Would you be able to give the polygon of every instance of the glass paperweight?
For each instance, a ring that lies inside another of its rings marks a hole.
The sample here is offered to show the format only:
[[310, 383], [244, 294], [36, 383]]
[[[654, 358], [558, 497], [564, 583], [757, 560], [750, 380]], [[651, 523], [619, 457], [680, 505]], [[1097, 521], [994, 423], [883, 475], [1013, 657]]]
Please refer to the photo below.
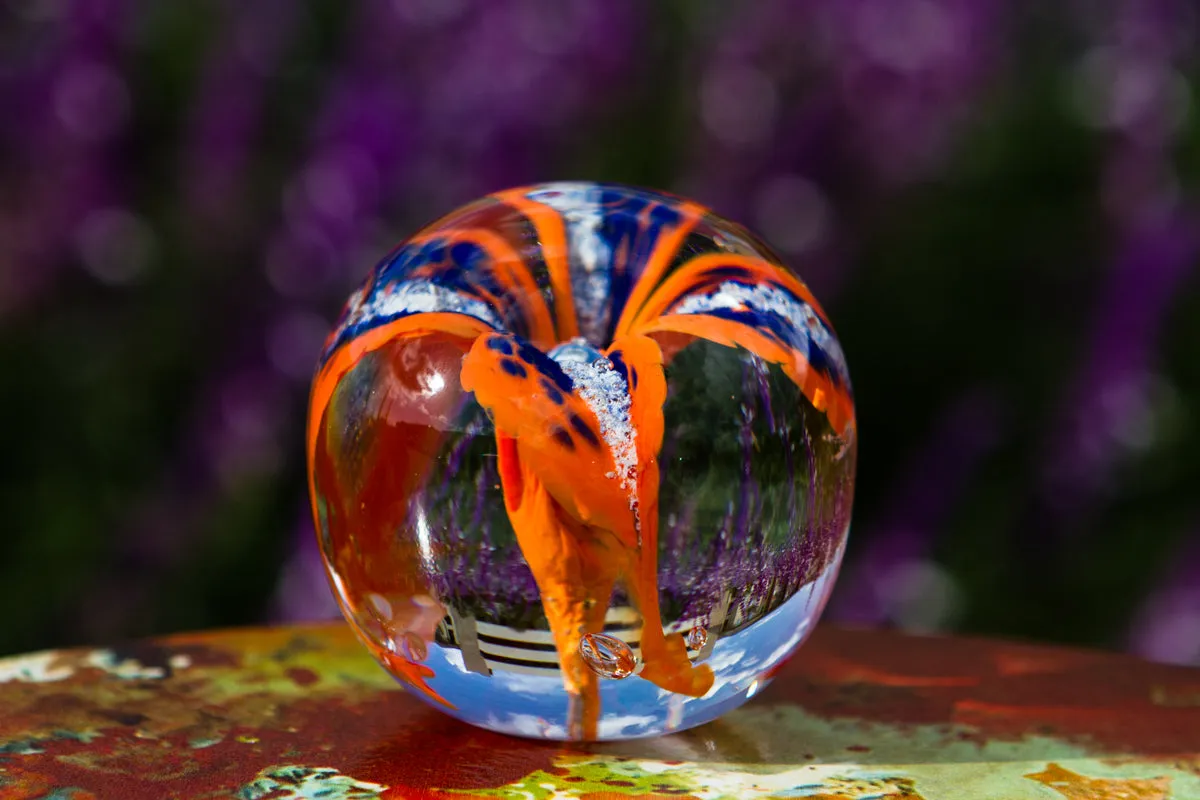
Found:
[[850, 520], [856, 455], [856, 424], [847, 366], [830, 322], [808, 289], [760, 240], [693, 202], [641, 189], [586, 183], [554, 183], [499, 192], [467, 205], [425, 228], [385, 257], [350, 298], [323, 351], [312, 389], [307, 441], [310, 487], [320, 545], [335, 594], [348, 621], [376, 659], [420, 698], [462, 720], [494, 730], [545, 739], [618, 739], [672, 732], [711, 720], [759, 692], [809, 634], [826, 601], [841, 559]]

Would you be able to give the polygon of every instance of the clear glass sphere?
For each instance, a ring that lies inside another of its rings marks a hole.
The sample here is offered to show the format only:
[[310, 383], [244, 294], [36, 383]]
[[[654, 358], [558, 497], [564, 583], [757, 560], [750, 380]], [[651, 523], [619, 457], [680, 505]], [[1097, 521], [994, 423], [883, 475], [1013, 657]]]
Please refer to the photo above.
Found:
[[550, 739], [615, 739], [657, 734], [698, 725], [736, 707], [762, 688], [813, 629], [837, 573], [851, 517], [857, 432], [847, 367], [829, 321], [807, 288], [763, 244], [741, 228], [684, 199], [621, 186], [563, 182], [515, 189], [485, 197], [428, 226], [384, 258], [350, 299], [323, 352], [313, 385], [307, 441], [311, 496], [323, 556], [343, 613], [375, 657], [418, 696], [458, 718], [498, 731]]

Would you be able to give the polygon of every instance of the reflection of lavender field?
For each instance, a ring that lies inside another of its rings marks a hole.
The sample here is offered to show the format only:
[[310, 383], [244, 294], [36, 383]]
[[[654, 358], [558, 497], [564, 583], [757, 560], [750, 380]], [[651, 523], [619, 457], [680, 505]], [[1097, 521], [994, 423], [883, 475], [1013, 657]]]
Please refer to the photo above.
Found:
[[[665, 620], [704, 618], [724, 602], [727, 628], [742, 627], [779, 606], [822, 572], [836, 553], [848, 523], [853, 474], [841, 456], [846, 447], [781, 371], [740, 350], [698, 342], [678, 354], [667, 368], [669, 393], [665, 409], [666, 433], [660, 459], [659, 585]], [[492, 426], [478, 406], [469, 400], [461, 412], [462, 429], [443, 444], [438, 466], [410, 507], [410, 518], [426, 526], [434, 559], [428, 578], [439, 600], [476, 619], [517, 628], [546, 628], [535, 581], [519, 549], [503, 505]], [[619, 585], [613, 604], [626, 603]]]

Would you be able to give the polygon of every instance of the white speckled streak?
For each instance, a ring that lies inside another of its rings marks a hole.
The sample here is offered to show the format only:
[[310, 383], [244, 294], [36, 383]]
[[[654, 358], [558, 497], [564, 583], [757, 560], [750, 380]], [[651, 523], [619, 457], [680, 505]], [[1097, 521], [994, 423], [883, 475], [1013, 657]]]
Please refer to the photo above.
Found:
[[505, 329], [502, 322], [489, 305], [483, 301], [463, 296], [457, 291], [422, 280], [406, 281], [393, 289], [380, 289], [370, 301], [357, 307], [349, 317], [344, 327], [348, 327], [379, 318], [386, 318], [405, 314], [439, 312], [459, 313], [476, 318], [499, 330]]
[[802, 351], [807, 359], [810, 340], [823, 351], [843, 380], [847, 380], [848, 373], [843, 352], [840, 345], [816, 314], [810, 305], [775, 286], [768, 284], [748, 285], [734, 281], [724, 282], [714, 293], [688, 296], [669, 312], [682, 315], [701, 314], [720, 309], [736, 310], [749, 309], [759, 313], [771, 313], [785, 319], [804, 335]]
[[637, 432], [633, 425], [631, 415], [631, 400], [626, 381], [606, 357], [590, 362], [565, 359], [561, 362], [562, 369], [572, 378], [577, 392], [598, 419], [601, 436], [612, 454], [615, 470], [609, 477], [617, 480], [629, 496], [631, 509], [635, 512], [635, 522], [640, 543], [640, 519], [637, 488], [637, 472], [638, 464], [636, 442]]

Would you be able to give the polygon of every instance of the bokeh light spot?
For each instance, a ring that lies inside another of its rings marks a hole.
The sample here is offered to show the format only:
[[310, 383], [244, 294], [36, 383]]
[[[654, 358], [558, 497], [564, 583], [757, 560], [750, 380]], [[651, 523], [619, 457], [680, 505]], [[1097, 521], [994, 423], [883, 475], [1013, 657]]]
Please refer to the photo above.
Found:
[[727, 145], [738, 147], [759, 144], [770, 136], [777, 112], [778, 94], [772, 79], [760, 70], [746, 64], [730, 63], [713, 68], [701, 85], [701, 113], [706, 127], [713, 136]]
[[811, 249], [819, 243], [825, 235], [829, 224], [830, 213], [828, 204], [817, 186], [802, 176], [791, 174], [774, 176], [764, 184], [756, 196], [754, 213], [758, 228], [769, 241], [780, 250], [791, 253], [801, 253]]
[[150, 226], [139, 216], [127, 210], [118, 208], [102, 208], [88, 213], [76, 231], [76, 242], [82, 265], [87, 272], [101, 282], [112, 285], [121, 285], [133, 282], [145, 273], [155, 254], [156, 238]]
[[130, 108], [129, 88], [119, 74], [106, 65], [94, 62], [81, 62], [69, 67], [59, 79], [54, 89], [54, 108], [58, 119], [69, 132], [84, 141], [99, 141], [109, 138], [121, 129], [127, 120]]

